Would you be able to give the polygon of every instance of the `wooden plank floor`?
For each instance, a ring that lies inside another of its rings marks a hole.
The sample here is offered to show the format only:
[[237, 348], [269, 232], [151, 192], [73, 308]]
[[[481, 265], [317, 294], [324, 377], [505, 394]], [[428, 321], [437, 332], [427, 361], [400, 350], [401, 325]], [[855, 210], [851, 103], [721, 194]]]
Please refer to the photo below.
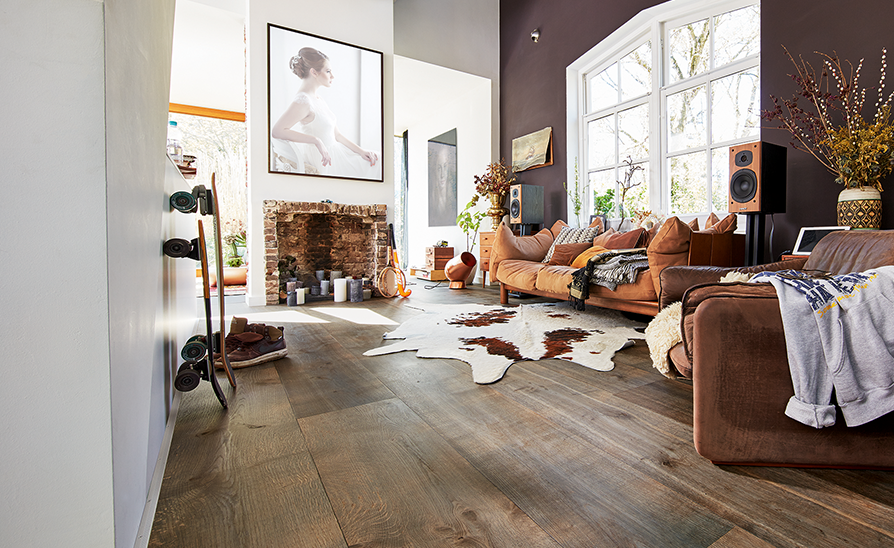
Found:
[[715, 466], [697, 454], [692, 444], [692, 392], [689, 383], [665, 379], [653, 369], [643, 340], [617, 354], [612, 372], [598, 372], [559, 360], [515, 363], [499, 383], [475, 385], [468, 365], [455, 360], [419, 359], [411, 352], [367, 358], [361, 353], [382, 343], [381, 335], [433, 303], [499, 303], [499, 290], [478, 285], [464, 291], [423, 288], [421, 281], [409, 299], [374, 299], [362, 304], [311, 303], [302, 307], [229, 308], [229, 312], [285, 328], [290, 355], [282, 360], [236, 371], [239, 385], [224, 413], [206, 383], [183, 396], [149, 545], [154, 546], [215, 547], [405, 547], [409, 546], [580, 547], [894, 547], [894, 472]]

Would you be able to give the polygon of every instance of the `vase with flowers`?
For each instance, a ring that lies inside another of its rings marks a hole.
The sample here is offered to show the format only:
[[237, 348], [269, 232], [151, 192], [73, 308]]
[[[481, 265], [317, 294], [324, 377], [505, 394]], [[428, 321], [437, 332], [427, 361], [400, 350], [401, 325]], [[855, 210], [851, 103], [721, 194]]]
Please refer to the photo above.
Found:
[[[800, 90], [790, 99], [781, 99], [771, 95], [775, 108], [761, 112], [761, 118], [779, 123], [778, 128], [787, 130], [793, 137], [792, 147], [810, 153], [836, 177], [834, 181], [845, 186], [838, 199], [838, 224], [859, 228], [879, 228], [881, 221], [881, 180], [894, 169], [894, 123], [891, 118], [893, 92], [885, 96], [886, 49], [882, 49], [879, 85], [877, 91], [860, 87], [858, 82], [863, 63], [862, 58], [855, 68], [849, 61], [840, 61], [838, 56], [815, 52], [822, 57], [822, 70], [818, 73], [810, 63], [801, 58], [797, 61], [785, 50], [797, 73], [791, 75]], [[875, 93], [875, 112], [866, 118], [863, 113], [864, 102]], [[806, 99], [808, 106], [799, 105], [799, 99]]]
[[484, 175], [480, 176], [474, 176], [476, 191], [479, 195], [488, 197], [492, 205], [486, 214], [492, 218], [492, 230], [496, 231], [508, 211], [503, 205], [510, 186], [516, 179], [510, 167], [505, 164], [504, 160], [489, 164]]

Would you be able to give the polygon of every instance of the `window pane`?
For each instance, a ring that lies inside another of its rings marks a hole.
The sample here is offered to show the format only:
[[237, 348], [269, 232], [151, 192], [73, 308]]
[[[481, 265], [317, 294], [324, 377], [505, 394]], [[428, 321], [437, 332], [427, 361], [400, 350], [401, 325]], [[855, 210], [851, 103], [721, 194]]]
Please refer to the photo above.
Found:
[[[642, 169], [636, 170], [631, 178], [631, 182], [638, 186], [632, 186], [626, 193], [624, 200], [625, 216], [629, 218], [633, 217], [635, 213], [650, 210], [649, 203], [649, 189], [650, 171], [648, 162], [635, 163], [633, 167], [641, 167]], [[620, 168], [622, 178], [626, 173], [626, 165]]]
[[707, 152], [702, 152], [690, 154], [669, 158], [669, 173], [671, 181], [671, 210], [673, 214], [692, 214], [705, 212], [707, 208], [707, 186], [706, 182], [707, 170]]
[[721, 147], [712, 150], [712, 211], [717, 212], [727, 212], [729, 204], [728, 201], [729, 179], [729, 147]]
[[668, 143], [669, 151], [676, 151], [706, 144], [706, 125], [705, 121], [707, 107], [706, 86], [703, 85], [667, 96], [668, 122]]
[[614, 114], [606, 117], [601, 118], [588, 122], [589, 142], [589, 168], [594, 168], [615, 163], [615, 147]]
[[589, 86], [590, 112], [595, 112], [603, 108], [619, 103], [618, 88], [618, 63], [614, 63], [609, 67], [590, 79]]
[[706, 19], [670, 30], [669, 43], [669, 52], [670, 60], [669, 73], [670, 83], [677, 82], [704, 72], [708, 69], [709, 38], [710, 34], [709, 20]]
[[[606, 213], [599, 210], [598, 206], [599, 202], [610, 203], [610, 211], [614, 211], [614, 194], [616, 187], [615, 168], [603, 170], [590, 173], [588, 182], [589, 186], [592, 206], [591, 213], [593, 214]], [[607, 190], [612, 190], [612, 197], [610, 201], [604, 196]]]
[[625, 101], [649, 93], [651, 89], [651, 68], [652, 60], [651, 43], [647, 42], [620, 60], [621, 100]]
[[759, 4], [719, 15], [714, 17], [714, 67], [718, 67], [759, 52], [760, 48], [760, 13]]
[[648, 157], [649, 151], [649, 104], [645, 104], [619, 112], [618, 123], [619, 159], [623, 159], [630, 155], [634, 160]]
[[740, 72], [712, 82], [712, 142], [715, 143], [727, 140], [759, 135], [760, 112], [759, 81], [759, 71], [758, 66], [748, 70]]

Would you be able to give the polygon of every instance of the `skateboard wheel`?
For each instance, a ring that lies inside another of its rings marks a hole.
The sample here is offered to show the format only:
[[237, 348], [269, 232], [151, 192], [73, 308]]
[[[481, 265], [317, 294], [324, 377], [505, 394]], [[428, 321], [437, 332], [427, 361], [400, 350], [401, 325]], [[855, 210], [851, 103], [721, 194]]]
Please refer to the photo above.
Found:
[[195, 196], [191, 192], [181, 191], [171, 194], [170, 201], [171, 207], [181, 212], [188, 213], [196, 211], [197, 207], [197, 201]]
[[170, 257], [177, 258], [181, 258], [188, 257], [192, 249], [191, 241], [179, 238], [173, 238], [164, 242], [163, 249], [164, 254]]
[[175, 388], [180, 391], [185, 392], [195, 389], [200, 383], [200, 374], [189, 363], [185, 363], [180, 366], [174, 382]]
[[181, 357], [187, 361], [197, 361], [205, 357], [207, 350], [205, 344], [201, 341], [196, 340], [196, 341], [187, 342], [181, 350]]

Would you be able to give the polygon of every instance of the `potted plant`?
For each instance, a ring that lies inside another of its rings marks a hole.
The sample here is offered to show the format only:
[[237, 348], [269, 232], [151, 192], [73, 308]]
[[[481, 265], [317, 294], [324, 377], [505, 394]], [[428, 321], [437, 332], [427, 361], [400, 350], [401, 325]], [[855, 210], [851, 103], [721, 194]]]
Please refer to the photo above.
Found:
[[[762, 111], [761, 118], [780, 124], [776, 128], [787, 130], [793, 136], [792, 147], [809, 153], [835, 175], [835, 182], [845, 186], [838, 199], [838, 224], [859, 228], [879, 228], [881, 219], [881, 180], [892, 171], [894, 156], [894, 126], [891, 119], [892, 93], [885, 96], [886, 49], [883, 49], [879, 83], [875, 103], [875, 113], [865, 119], [862, 110], [867, 96], [872, 100], [873, 90], [860, 87], [858, 81], [863, 62], [862, 58], [856, 68], [847, 60], [842, 63], [837, 56], [814, 52], [822, 57], [822, 70], [818, 74], [811, 64], [801, 58], [797, 61], [785, 50], [797, 72], [791, 76], [799, 88], [791, 99], [779, 99], [773, 95], [774, 109]], [[805, 99], [808, 105], [798, 104], [799, 99]]]
[[[231, 233], [224, 236], [223, 241], [225, 247], [224, 254], [224, 285], [245, 285], [247, 282], [247, 268], [243, 257], [246, 240], [244, 231], [239, 233]], [[242, 253], [239, 252], [241, 247]]]
[[563, 182], [563, 186], [571, 201], [572, 209], [579, 226], [583, 226], [583, 223], [580, 218], [580, 214], [583, 206], [583, 190], [580, 188], [578, 166], [577, 158], [575, 156], [574, 171], [574, 185], [573, 190], [569, 189], [567, 183]]
[[[466, 253], [472, 254], [476, 243], [481, 222], [486, 215], [484, 211], [473, 211], [477, 204], [479, 199], [480, 194], [475, 194], [462, 211], [457, 217], [456, 221], [457, 225], [465, 233], [467, 242], [466, 249]], [[466, 278], [466, 284], [470, 285], [477, 272], [477, 260], [471, 267], [470, 273]], [[466, 259], [465, 263], [469, 263], [468, 259]], [[474, 254], [471, 259], [474, 260]]]
[[484, 176], [474, 176], [476, 191], [479, 195], [486, 196], [491, 200], [491, 206], [487, 213], [492, 219], [492, 231], [497, 230], [503, 217], [508, 211], [503, 205], [510, 186], [516, 179], [510, 167], [502, 161], [489, 163]]

